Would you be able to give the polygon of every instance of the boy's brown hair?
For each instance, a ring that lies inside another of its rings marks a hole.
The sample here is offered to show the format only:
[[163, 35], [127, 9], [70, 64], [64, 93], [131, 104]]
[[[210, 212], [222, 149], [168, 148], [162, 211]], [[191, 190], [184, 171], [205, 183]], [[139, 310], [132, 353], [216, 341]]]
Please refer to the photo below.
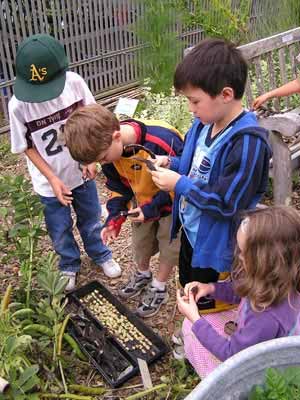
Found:
[[241, 254], [242, 258], [237, 255], [232, 274], [235, 290], [238, 295], [242, 297], [247, 297], [250, 302], [252, 308], [256, 311], [262, 311], [272, 305], [276, 305], [296, 294], [300, 289], [300, 215], [293, 207], [275, 206], [246, 213], [249, 219], [245, 227], [245, 246], [244, 250]]
[[64, 135], [67, 146], [73, 159], [84, 164], [89, 164], [96, 161], [99, 155], [107, 150], [112, 143], [112, 136], [114, 132], [120, 130], [120, 123], [113, 113], [99, 104], [91, 104], [83, 107], [79, 108], [73, 112], [64, 125]]

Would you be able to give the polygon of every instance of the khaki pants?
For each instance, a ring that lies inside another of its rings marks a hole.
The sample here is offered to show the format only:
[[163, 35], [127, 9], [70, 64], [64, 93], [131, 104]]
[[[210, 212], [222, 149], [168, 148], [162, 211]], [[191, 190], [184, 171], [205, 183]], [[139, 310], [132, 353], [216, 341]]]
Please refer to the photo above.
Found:
[[145, 260], [149, 259], [158, 252], [160, 253], [160, 261], [171, 266], [178, 265], [179, 258], [180, 238], [178, 237], [170, 243], [170, 230], [172, 221], [172, 217], [170, 214], [169, 216], [158, 219], [160, 220], [143, 223], [139, 225], [132, 223], [132, 237], [133, 251], [135, 262], [139, 265]]

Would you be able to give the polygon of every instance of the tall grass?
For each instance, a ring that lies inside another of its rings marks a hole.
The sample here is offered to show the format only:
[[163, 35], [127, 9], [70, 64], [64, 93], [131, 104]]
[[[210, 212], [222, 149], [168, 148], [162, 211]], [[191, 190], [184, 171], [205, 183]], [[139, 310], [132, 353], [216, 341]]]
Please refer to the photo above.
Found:
[[[278, 33], [286, 31], [295, 27], [300, 26], [300, 0], [260, 0], [259, 2], [261, 5], [261, 12], [262, 16], [258, 18], [253, 31], [253, 35], [252, 40], [261, 38], [269, 36]], [[250, 30], [251, 32], [251, 25]]]

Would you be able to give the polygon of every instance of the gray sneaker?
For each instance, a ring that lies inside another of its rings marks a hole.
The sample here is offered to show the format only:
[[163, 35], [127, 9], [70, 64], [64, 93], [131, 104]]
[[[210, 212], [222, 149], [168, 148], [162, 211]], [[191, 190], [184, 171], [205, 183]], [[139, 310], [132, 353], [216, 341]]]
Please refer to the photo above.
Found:
[[150, 285], [145, 289], [140, 305], [139, 303], [139, 305], [137, 309], [137, 314], [141, 317], [149, 317], [155, 315], [159, 310], [162, 304], [168, 303], [167, 302], [169, 297], [166, 289], [164, 290], [160, 290]]
[[185, 351], [184, 350], [184, 346], [182, 345], [177, 345], [175, 346], [174, 347], [173, 354], [174, 358], [178, 360], [182, 360], [186, 359]]
[[152, 280], [152, 274], [151, 272], [149, 277], [147, 277], [137, 271], [125, 285], [121, 287], [118, 291], [119, 296], [125, 298], [132, 298], [136, 296], [141, 293], [141, 292]]
[[61, 271], [63, 277], [67, 278], [68, 280], [68, 282], [65, 288], [65, 291], [68, 292], [74, 290], [76, 286], [76, 280], [77, 276], [76, 272], [66, 271]]
[[173, 343], [178, 346], [183, 346], [184, 344], [183, 334], [181, 328], [179, 328], [175, 330], [171, 338]]

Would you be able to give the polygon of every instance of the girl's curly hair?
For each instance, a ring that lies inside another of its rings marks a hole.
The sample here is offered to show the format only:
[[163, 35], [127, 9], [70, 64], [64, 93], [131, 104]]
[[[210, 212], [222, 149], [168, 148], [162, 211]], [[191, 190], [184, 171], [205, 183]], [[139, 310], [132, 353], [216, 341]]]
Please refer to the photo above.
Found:
[[239, 296], [248, 298], [252, 308], [256, 311], [262, 311], [272, 305], [278, 304], [288, 297], [290, 301], [290, 295], [295, 294], [300, 291], [300, 214], [293, 207], [275, 206], [249, 212], [245, 215], [250, 219], [243, 227], [246, 236], [245, 247], [241, 255], [238, 254], [239, 250], [237, 249], [232, 275], [234, 284], [235, 291]]

